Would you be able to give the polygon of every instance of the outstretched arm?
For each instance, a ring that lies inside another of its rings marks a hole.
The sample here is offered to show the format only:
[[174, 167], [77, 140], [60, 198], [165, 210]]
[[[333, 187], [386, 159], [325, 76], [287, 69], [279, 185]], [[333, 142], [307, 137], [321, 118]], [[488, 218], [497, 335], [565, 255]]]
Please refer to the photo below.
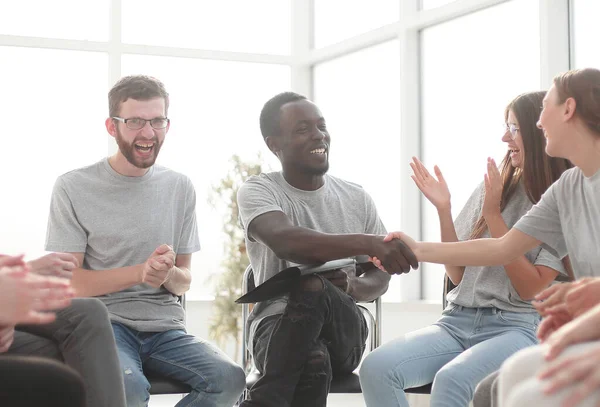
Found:
[[282, 211], [273, 211], [261, 215], [252, 220], [248, 228], [248, 233], [251, 238], [268, 246], [279, 258], [301, 264], [322, 263], [332, 260], [362, 255], [368, 255], [379, 258], [388, 272], [397, 274], [410, 271], [411, 266], [417, 268], [416, 258], [409, 248], [402, 242], [384, 242], [381, 236], [362, 234], [331, 234], [323, 233], [310, 229], [293, 225], [287, 216]]
[[447, 243], [417, 242], [401, 232], [394, 232], [385, 239], [400, 238], [413, 250], [419, 262], [426, 262], [442, 264], [449, 264], [459, 266], [483, 266], [504, 265], [513, 261], [520, 256], [540, 245], [540, 241], [518, 230], [513, 228], [500, 238], [486, 238], [459, 242]]

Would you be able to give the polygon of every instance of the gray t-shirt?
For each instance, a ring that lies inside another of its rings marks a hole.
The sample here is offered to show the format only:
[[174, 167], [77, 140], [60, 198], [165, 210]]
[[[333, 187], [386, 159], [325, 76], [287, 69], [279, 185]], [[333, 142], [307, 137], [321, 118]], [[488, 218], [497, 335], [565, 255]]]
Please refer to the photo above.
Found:
[[[306, 191], [297, 189], [288, 184], [281, 172], [272, 172], [249, 178], [238, 191], [238, 202], [240, 210], [240, 219], [245, 232], [248, 255], [254, 272], [256, 286], [283, 270], [296, 264], [278, 258], [270, 248], [248, 237], [248, 227], [255, 218], [268, 212], [281, 211], [287, 215], [292, 224], [325, 233], [338, 234], [348, 234], [359, 233], [385, 235], [386, 230], [378, 215], [372, 198], [360, 186], [326, 174], [324, 186], [315, 191]], [[249, 319], [251, 338], [259, 321], [267, 316], [284, 313], [287, 298], [273, 300], [256, 304]], [[367, 258], [359, 258], [357, 262], [366, 262]]]
[[[52, 195], [45, 250], [52, 251], [84, 253], [83, 269], [102, 270], [118, 268], [144, 263], [157, 247], [163, 244], [170, 244], [177, 254], [190, 254], [200, 249], [195, 212], [196, 197], [192, 183], [186, 176], [157, 165], [152, 166], [146, 174], [140, 177], [129, 177], [118, 174], [110, 165], [107, 158], [96, 164], [66, 173], [57, 179]], [[184, 311], [175, 296], [163, 287], [156, 289], [144, 283], [125, 290], [97, 297], [106, 304], [112, 321], [121, 323], [135, 330], [146, 332], [158, 332], [173, 329], [184, 329]]]
[[532, 208], [514, 227], [542, 242], [542, 246], [557, 256], [562, 258], [568, 254], [572, 265], [575, 278], [579, 278], [591, 276], [600, 276], [600, 170], [587, 179], [579, 168], [575, 167], [564, 172], [559, 180], [552, 185], [544, 194], [539, 203]]
[[[495, 307], [506, 311], [517, 312], [533, 312], [533, 308], [530, 302], [520, 298], [505, 271], [503, 266], [486, 266], [484, 267], [466, 267], [460, 284], [447, 295], [448, 302], [468, 307]], [[468, 240], [473, 228], [480, 216], [485, 195], [485, 190], [483, 182], [473, 193], [463, 209], [455, 221], [455, 226], [459, 240]], [[510, 229], [533, 205], [527, 195], [522, 183], [520, 183], [515, 192], [502, 212], [502, 218]], [[528, 261], [535, 265], [545, 266], [567, 275], [561, 260], [539, 246], [525, 254]], [[482, 238], [490, 238], [489, 229], [482, 234]]]

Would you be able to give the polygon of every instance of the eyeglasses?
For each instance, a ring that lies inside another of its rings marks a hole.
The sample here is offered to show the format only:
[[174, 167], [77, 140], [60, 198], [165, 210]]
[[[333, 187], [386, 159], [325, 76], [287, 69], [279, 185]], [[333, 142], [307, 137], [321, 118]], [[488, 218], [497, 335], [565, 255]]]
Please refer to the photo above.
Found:
[[505, 123], [503, 127], [504, 127], [504, 132], [509, 132], [513, 140], [515, 139], [519, 131], [519, 128], [513, 123]]
[[133, 130], [137, 130], [142, 129], [148, 121], [151, 127], [155, 129], [162, 129], [166, 128], [170, 121], [170, 119], [164, 117], [160, 117], [151, 119], [135, 118], [130, 118], [126, 119], [119, 117], [112, 117], [112, 119], [125, 123], [126, 127]]

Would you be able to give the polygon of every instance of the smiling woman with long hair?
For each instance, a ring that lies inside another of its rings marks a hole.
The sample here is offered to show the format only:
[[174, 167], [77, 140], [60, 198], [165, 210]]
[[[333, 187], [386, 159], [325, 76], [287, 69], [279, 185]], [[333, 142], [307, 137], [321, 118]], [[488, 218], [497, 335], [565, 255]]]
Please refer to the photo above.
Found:
[[[575, 278], [590, 277], [600, 277], [600, 258], [598, 251], [600, 238], [600, 69], [587, 68], [569, 71], [556, 77], [552, 86], [545, 97], [538, 125], [545, 132], [547, 154], [553, 157], [560, 157], [570, 160], [576, 167], [564, 172], [558, 181], [551, 185], [540, 201], [501, 238], [479, 239], [465, 242], [443, 243], [417, 242], [401, 232], [392, 233], [387, 237], [401, 239], [412, 248], [419, 261], [459, 265], [484, 265], [507, 264], [540, 244], [555, 255], [563, 258], [568, 252]], [[535, 347], [513, 356], [506, 369], [502, 369], [500, 384], [500, 400], [511, 393], [511, 384], [518, 388], [520, 380], [507, 382], [518, 371], [521, 378], [531, 377], [529, 392], [523, 391], [520, 398], [515, 395], [509, 401], [509, 405], [521, 406], [527, 400], [537, 399], [538, 405], [551, 406], [560, 405], [561, 401], [558, 397], [549, 397], [541, 391], [542, 386], [533, 376], [544, 360], [542, 347]], [[561, 379], [574, 389], [579, 383], [586, 384], [585, 394], [596, 393], [586, 402], [597, 403], [600, 399], [600, 369], [596, 363], [594, 368], [574, 374], [572, 370], [565, 370]], [[572, 314], [550, 314], [544, 319], [538, 334], [542, 340], [574, 319]], [[600, 349], [593, 349], [588, 358], [600, 353]], [[573, 369], [579, 369], [581, 365], [573, 362]]]
[[[367, 356], [361, 367], [360, 380], [367, 405], [375, 407], [409, 406], [403, 389], [424, 385], [433, 381], [430, 406], [445, 405], [465, 406], [471, 401], [476, 384], [487, 375], [498, 369], [503, 361], [518, 350], [536, 344], [536, 331], [540, 318], [530, 302], [534, 295], [549, 285], [564, 269], [560, 260], [538, 246], [504, 267], [458, 267], [451, 263], [445, 264], [446, 274], [456, 286], [447, 296], [448, 305], [440, 319], [433, 325], [408, 334], [379, 348]], [[536, 126], [545, 92], [531, 92], [516, 97], [504, 110], [505, 131], [502, 137], [508, 149], [499, 170], [494, 161], [489, 159], [483, 183], [477, 187], [456, 220], [452, 221], [449, 189], [439, 168], [435, 167], [435, 177], [430, 174], [416, 157], [411, 164], [414, 182], [438, 211], [442, 238], [445, 242], [503, 236], [541, 197], [543, 193], [570, 165], [568, 160], [552, 158], [545, 154], [545, 139], [542, 132]]]

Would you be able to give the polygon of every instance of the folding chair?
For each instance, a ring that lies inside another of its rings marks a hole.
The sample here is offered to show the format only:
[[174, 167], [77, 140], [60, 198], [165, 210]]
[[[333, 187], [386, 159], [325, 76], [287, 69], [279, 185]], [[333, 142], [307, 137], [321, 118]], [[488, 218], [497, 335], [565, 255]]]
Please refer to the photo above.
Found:
[[[188, 385], [159, 375], [148, 373], [146, 376], [150, 384], [150, 394], [153, 395], [176, 394], [186, 394], [192, 391]], [[185, 295], [178, 297], [185, 311], [186, 305]]]
[[[253, 365], [250, 352], [247, 346], [247, 321], [250, 311], [250, 304], [242, 304], [242, 365], [246, 373], [246, 390], [242, 396], [245, 400], [249, 388], [260, 378], [260, 374]], [[374, 301], [375, 307], [375, 317], [368, 308], [362, 305], [358, 305], [365, 316], [369, 329], [369, 339], [368, 337], [369, 350], [373, 350], [380, 345], [381, 337], [381, 299], [379, 298]], [[330, 393], [362, 393], [358, 374], [354, 372], [353, 373], [333, 376], [330, 389]], [[244, 274], [242, 284], [242, 293], [244, 294], [255, 287], [253, 271], [249, 265]]]

